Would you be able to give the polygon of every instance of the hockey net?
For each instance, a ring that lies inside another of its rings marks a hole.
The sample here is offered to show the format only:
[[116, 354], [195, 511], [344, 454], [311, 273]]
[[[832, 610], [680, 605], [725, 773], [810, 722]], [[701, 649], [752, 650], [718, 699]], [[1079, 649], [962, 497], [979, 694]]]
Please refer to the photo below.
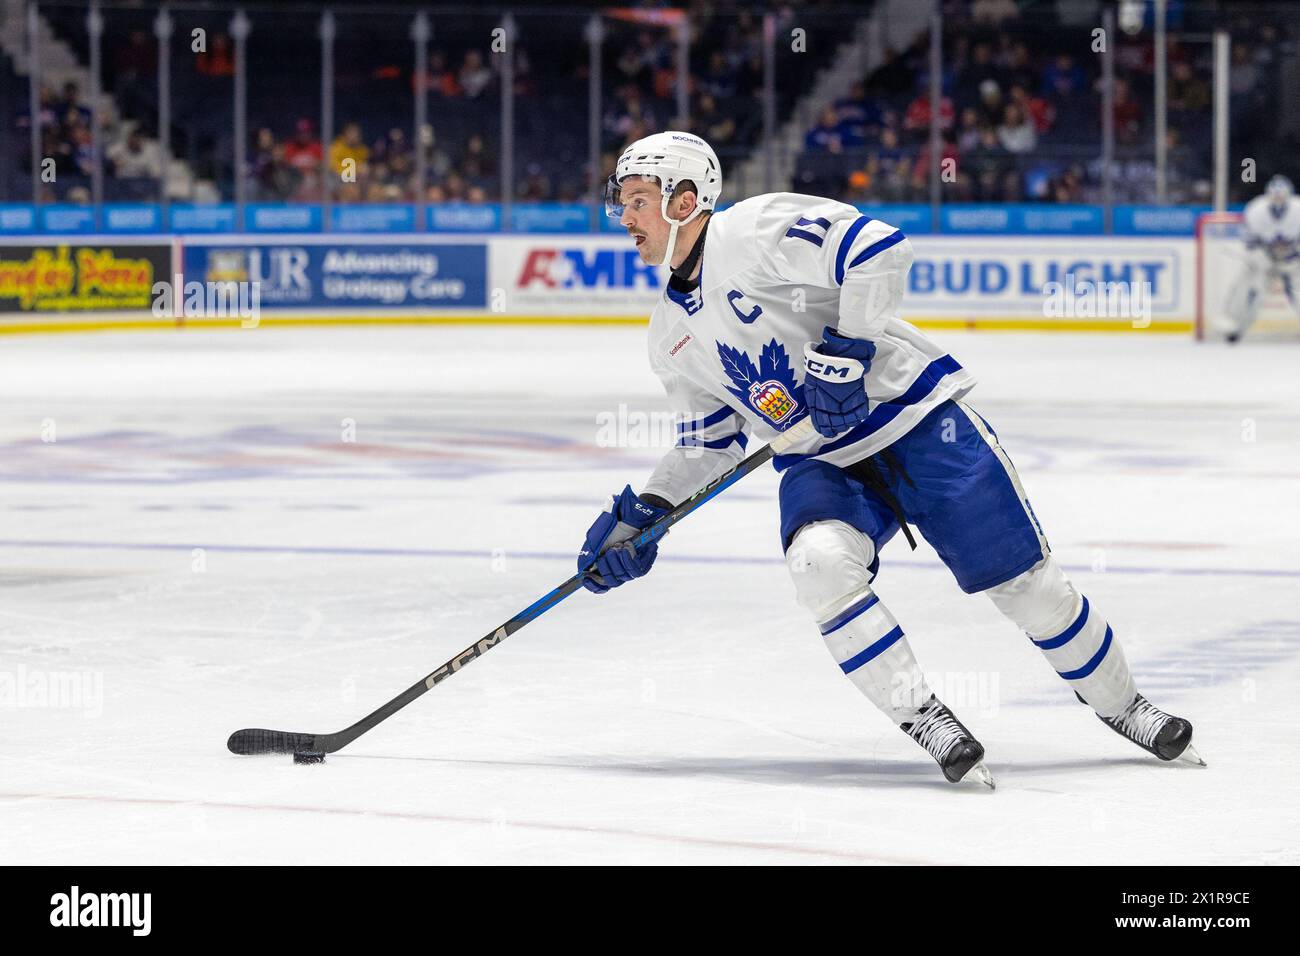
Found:
[[[1243, 239], [1243, 216], [1239, 213], [1205, 213], [1198, 218], [1196, 233], [1197, 290], [1195, 335], [1198, 340], [1221, 340], [1232, 324], [1227, 318], [1226, 307], [1229, 291], [1241, 272], [1245, 261], [1245, 249]], [[1280, 282], [1274, 282], [1266, 292], [1256, 320], [1245, 336], [1249, 339], [1281, 339], [1300, 340], [1300, 320], [1288, 302]]]

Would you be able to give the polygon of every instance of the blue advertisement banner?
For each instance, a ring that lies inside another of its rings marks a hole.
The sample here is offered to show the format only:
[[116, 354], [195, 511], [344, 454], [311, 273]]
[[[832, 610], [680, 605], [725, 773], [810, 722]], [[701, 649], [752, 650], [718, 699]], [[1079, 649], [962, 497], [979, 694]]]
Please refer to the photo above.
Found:
[[232, 232], [237, 230], [236, 210], [234, 204], [215, 204], [213, 205], [174, 205], [170, 207], [171, 230], [178, 233]]
[[104, 206], [104, 232], [116, 234], [138, 233], [139, 234], [161, 232], [161, 207], [155, 204], [116, 204]]
[[261, 308], [319, 308], [342, 309], [393, 307], [485, 308], [487, 304], [487, 246], [482, 243], [438, 243], [275, 242], [225, 243], [201, 240], [184, 246], [183, 267], [186, 282], [258, 282]]
[[333, 207], [331, 223], [334, 231], [345, 232], [382, 232], [386, 233], [401, 232], [409, 233], [415, 230], [415, 207], [411, 205], [377, 204], [375, 205], [342, 205]]
[[40, 231], [46, 233], [71, 234], [89, 234], [96, 232], [95, 212], [93, 208], [84, 206], [55, 204], [40, 207]]
[[866, 215], [893, 225], [910, 235], [933, 233], [933, 220], [931, 206], [922, 204], [860, 204], [856, 207]]
[[[94, 207], [59, 204], [38, 206], [14, 203], [0, 205], [0, 235], [65, 234], [228, 233], [242, 231], [234, 204], [195, 205], [173, 204], [165, 220], [159, 204], [106, 204], [97, 218]], [[1105, 235], [1105, 209], [1098, 205], [1018, 204], [950, 204], [942, 206], [936, 224], [930, 204], [861, 204], [857, 206], [864, 214], [889, 222], [909, 234], [988, 235]], [[599, 210], [593, 230], [591, 206], [583, 203], [514, 203], [507, 224], [500, 203], [445, 203], [426, 206], [424, 227], [428, 233], [477, 234], [489, 233], [556, 234], [622, 233], [622, 227]], [[349, 204], [330, 207], [328, 228], [321, 205], [310, 204], [250, 203], [245, 207], [244, 233], [416, 233], [418, 207], [412, 204]], [[1152, 206], [1120, 205], [1112, 209], [1111, 234], [1125, 236], [1193, 236], [1198, 215], [1211, 209], [1207, 206]]]

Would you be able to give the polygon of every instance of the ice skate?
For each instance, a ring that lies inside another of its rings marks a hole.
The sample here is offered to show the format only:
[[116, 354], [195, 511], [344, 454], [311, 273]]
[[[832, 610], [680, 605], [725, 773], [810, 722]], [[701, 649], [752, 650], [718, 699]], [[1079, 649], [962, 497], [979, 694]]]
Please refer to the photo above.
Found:
[[932, 695], [913, 721], [901, 724], [900, 728], [929, 752], [939, 765], [948, 781], [954, 784], [962, 781], [968, 774], [991, 789], [995, 789], [995, 782], [990, 772], [983, 763], [984, 748], [956, 718], [948, 707]]
[[1099, 719], [1118, 733], [1164, 761], [1180, 760], [1197, 766], [1206, 766], [1205, 762], [1191, 745], [1193, 730], [1191, 723], [1185, 719], [1169, 715], [1153, 705], [1140, 692], [1128, 707], [1119, 715], [1109, 718], [1099, 715]]

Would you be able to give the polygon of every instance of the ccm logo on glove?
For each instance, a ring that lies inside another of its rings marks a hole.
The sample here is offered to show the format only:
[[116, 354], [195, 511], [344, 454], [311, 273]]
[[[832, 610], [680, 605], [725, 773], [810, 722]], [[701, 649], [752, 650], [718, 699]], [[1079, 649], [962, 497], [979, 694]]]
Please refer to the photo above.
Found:
[[864, 369], [861, 363], [853, 359], [839, 360], [834, 364], [824, 361], [824, 356], [812, 350], [813, 346], [810, 342], [805, 348], [805, 368], [808, 373], [820, 378], [831, 381], [856, 379], [861, 378], [864, 373]]

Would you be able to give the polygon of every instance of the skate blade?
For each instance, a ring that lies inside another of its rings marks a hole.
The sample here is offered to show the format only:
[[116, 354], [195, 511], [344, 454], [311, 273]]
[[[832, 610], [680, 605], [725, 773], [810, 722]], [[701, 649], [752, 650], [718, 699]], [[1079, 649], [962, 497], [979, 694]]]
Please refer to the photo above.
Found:
[[1193, 746], [1189, 743], [1182, 753], [1178, 758], [1175, 758], [1176, 762], [1185, 762], [1194, 766], [1207, 767], [1206, 763]]
[[982, 761], [969, 770], [962, 781], [973, 780], [983, 784], [991, 790], [996, 790], [996, 784], [992, 774]]

